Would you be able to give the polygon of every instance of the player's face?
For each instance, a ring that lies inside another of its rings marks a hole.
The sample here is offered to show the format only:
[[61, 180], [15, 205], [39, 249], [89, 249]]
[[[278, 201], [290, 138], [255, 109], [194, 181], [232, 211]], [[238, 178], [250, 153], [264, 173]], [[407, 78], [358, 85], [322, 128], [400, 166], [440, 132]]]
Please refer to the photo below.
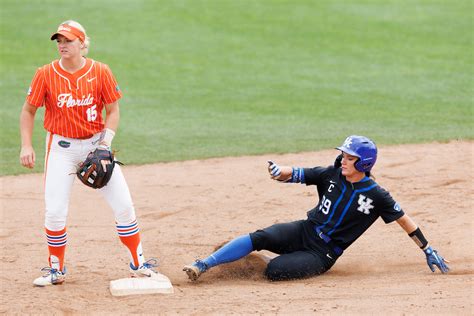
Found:
[[341, 165], [342, 171], [342, 175], [346, 177], [346, 178], [350, 178], [356, 175], [360, 174], [360, 171], [356, 170], [355, 165], [355, 163], [359, 157], [353, 156], [343, 152], [343, 158], [341, 162], [342, 166]]
[[66, 37], [62, 35], [58, 35], [56, 41], [57, 39], [57, 45], [59, 53], [62, 59], [63, 58], [71, 58], [75, 57], [80, 56], [81, 48], [82, 44], [79, 39], [71, 40], [67, 39]]

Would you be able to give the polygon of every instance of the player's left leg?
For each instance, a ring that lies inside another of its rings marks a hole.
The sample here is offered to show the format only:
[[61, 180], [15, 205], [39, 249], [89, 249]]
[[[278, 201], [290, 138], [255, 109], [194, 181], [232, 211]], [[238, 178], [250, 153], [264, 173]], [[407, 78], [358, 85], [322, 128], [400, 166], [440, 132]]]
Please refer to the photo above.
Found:
[[101, 193], [113, 210], [115, 218], [117, 232], [122, 243], [127, 247], [130, 257], [130, 271], [132, 277], [148, 277], [157, 274], [153, 269], [156, 265], [156, 260], [152, 259], [145, 262], [140, 236], [139, 229], [133, 204], [129, 189], [119, 165], [115, 165], [113, 174], [108, 184], [100, 190]]
[[267, 278], [273, 281], [278, 281], [303, 278], [322, 274], [331, 268], [335, 261], [325, 257], [313, 251], [297, 251], [295, 252], [281, 255], [271, 260], [267, 266], [265, 273]]

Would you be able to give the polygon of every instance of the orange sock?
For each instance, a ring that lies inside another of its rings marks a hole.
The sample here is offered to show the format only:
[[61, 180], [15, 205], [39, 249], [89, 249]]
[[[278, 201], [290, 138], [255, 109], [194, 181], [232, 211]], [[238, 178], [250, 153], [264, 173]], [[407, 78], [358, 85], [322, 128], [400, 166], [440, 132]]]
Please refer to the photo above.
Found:
[[117, 224], [116, 226], [119, 237], [122, 243], [128, 248], [132, 264], [137, 268], [143, 264], [144, 260], [139, 231], [137, 221], [135, 220], [128, 224]]
[[59, 231], [52, 231], [45, 228], [46, 232], [46, 236], [48, 245], [49, 255], [48, 261], [51, 268], [60, 269], [58, 270], [63, 271], [64, 263], [64, 258], [67, 241], [66, 227]]

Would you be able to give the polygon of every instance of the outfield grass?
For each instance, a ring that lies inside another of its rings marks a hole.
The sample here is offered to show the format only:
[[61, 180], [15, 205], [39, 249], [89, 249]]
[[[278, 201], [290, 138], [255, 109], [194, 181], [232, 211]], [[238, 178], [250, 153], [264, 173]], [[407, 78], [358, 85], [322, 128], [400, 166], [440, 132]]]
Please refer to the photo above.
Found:
[[[63, 1], [27, 1], [3, 0], [0, 5], [1, 15], [1, 73], [0, 90], [3, 101], [1, 107], [1, 175], [31, 172], [18, 165], [19, 142], [18, 118], [28, 87], [36, 68], [57, 58], [55, 45], [47, 39], [60, 22], [73, 17], [85, 26], [92, 41], [89, 57], [110, 65], [124, 93], [121, 103], [121, 124], [114, 143], [123, 162], [133, 164], [251, 154], [295, 152], [335, 147], [349, 134], [363, 134], [371, 137], [379, 144], [387, 144], [473, 139], [473, 1], [259, 1], [255, 0], [123, 1], [85, 0], [66, 6]], [[40, 110], [33, 135], [39, 163], [33, 172], [41, 172], [44, 153], [44, 134]]]

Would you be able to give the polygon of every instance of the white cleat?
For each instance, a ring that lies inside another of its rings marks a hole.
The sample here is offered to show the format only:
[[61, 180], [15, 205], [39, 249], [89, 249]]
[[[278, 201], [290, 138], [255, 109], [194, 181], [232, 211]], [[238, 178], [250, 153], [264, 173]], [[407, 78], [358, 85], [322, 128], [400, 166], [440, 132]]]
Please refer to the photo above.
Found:
[[157, 267], [157, 260], [155, 259], [149, 259], [142, 265], [137, 268], [131, 263], [130, 264], [130, 276], [133, 278], [153, 277], [157, 277], [158, 273], [152, 269], [156, 267]]
[[43, 286], [63, 284], [65, 278], [66, 271], [65, 267], [62, 272], [56, 269], [48, 267], [41, 269], [41, 271], [47, 271], [45, 272], [47, 273], [42, 276], [35, 279], [33, 283], [36, 286], [45, 287]]

